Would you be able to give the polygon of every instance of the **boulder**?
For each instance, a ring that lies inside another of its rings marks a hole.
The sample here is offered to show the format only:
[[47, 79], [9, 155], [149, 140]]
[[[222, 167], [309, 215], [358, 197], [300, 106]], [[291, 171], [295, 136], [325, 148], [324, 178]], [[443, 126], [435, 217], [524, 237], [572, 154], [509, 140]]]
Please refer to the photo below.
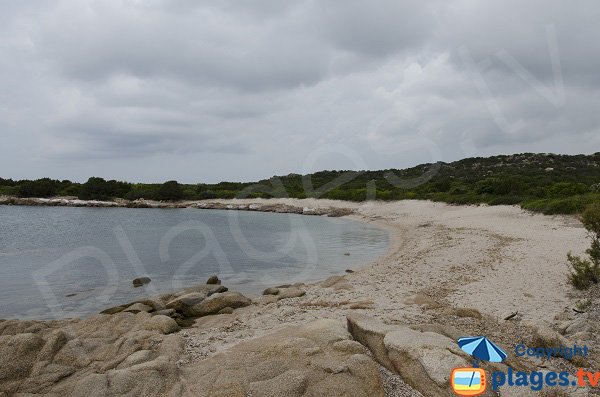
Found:
[[272, 287], [264, 290], [262, 294], [265, 295], [276, 295], [280, 292], [279, 288]]
[[198, 317], [214, 314], [225, 308], [229, 307], [234, 309], [251, 305], [251, 300], [237, 292], [223, 292], [225, 293], [215, 294], [208, 297], [199, 303], [191, 307], [189, 311], [191, 316]]
[[207, 281], [206, 284], [211, 285], [221, 285], [221, 280], [217, 277], [219, 276], [214, 275], [212, 276], [210, 276]]
[[234, 310], [234, 309], [230, 307], [226, 307], [220, 310], [219, 310], [217, 314], [221, 315], [226, 314], [233, 314]]
[[204, 284], [186, 288], [181, 292], [175, 295], [181, 296], [185, 294], [197, 292], [199, 293], [203, 293], [207, 296], [217, 293], [227, 292], [228, 288], [224, 286], [220, 285], [216, 285]]
[[394, 326], [382, 324], [379, 320], [367, 316], [356, 314], [347, 316], [348, 329], [357, 341], [369, 348], [376, 360], [387, 369], [400, 375], [407, 384], [424, 395], [430, 397], [449, 397], [453, 395], [449, 388], [448, 380], [453, 368], [465, 366], [469, 366], [466, 355], [459, 349], [455, 341], [444, 335], [434, 332], [424, 332], [404, 326]]
[[398, 327], [398, 329], [387, 333], [384, 339], [384, 344], [388, 352], [388, 357], [392, 362], [396, 371], [406, 383], [427, 396], [454, 396], [449, 390], [449, 378], [453, 368], [469, 366], [466, 355], [459, 349], [455, 341], [437, 333], [416, 331], [406, 327]]
[[175, 309], [165, 309], [163, 310], [159, 310], [151, 313], [154, 315], [162, 315], [170, 317], [179, 317]]
[[167, 316], [161, 315], [155, 315], [146, 321], [144, 325], [145, 329], [150, 330], [154, 330], [158, 331], [163, 334], [169, 334], [180, 330], [179, 326], [175, 320]]
[[148, 284], [152, 281], [151, 280], [149, 277], [138, 277], [140, 278], [135, 278], [132, 282], [132, 283], [135, 288], [140, 287], [144, 285]]
[[137, 313], [142, 312], [150, 312], [154, 309], [153, 308], [147, 305], [137, 302], [139, 303], [135, 303], [123, 310], [123, 312]]
[[128, 305], [121, 305], [113, 307], [104, 310], [99, 313], [102, 314], [108, 314], [110, 315], [122, 312], [122, 311], [128, 307], [130, 306]]
[[287, 288], [280, 288], [278, 294], [276, 295], [278, 300], [301, 297], [305, 295], [306, 293], [305, 291], [300, 289], [301, 288], [294, 287], [291, 287]]
[[194, 315], [193, 307], [202, 302], [202, 301], [208, 297], [205, 293], [196, 292], [192, 293], [189, 293], [174, 299], [166, 304], [166, 308], [175, 310], [177, 312], [189, 317]]

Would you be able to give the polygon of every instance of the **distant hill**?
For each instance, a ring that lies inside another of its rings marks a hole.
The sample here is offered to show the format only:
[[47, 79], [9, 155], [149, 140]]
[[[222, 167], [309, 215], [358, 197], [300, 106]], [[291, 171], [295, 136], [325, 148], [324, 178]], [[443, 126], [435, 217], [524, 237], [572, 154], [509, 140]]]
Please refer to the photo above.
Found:
[[238, 197], [251, 198], [289, 197], [300, 198], [312, 197], [355, 201], [374, 200], [424, 199], [460, 204], [519, 204], [524, 208], [549, 214], [564, 214], [580, 212], [589, 203], [600, 202], [600, 153], [589, 155], [565, 155], [542, 153], [524, 153], [519, 154], [469, 158], [449, 163], [424, 164], [403, 170], [394, 169], [375, 171], [323, 171], [307, 175], [289, 174], [250, 183], [223, 182], [216, 184], [182, 184], [172, 181], [161, 184], [137, 184], [93, 178], [82, 184], [44, 178], [37, 181], [0, 179], [0, 194], [26, 197], [77, 196], [83, 199], [106, 199], [123, 198], [132, 200], [140, 198], [163, 200], [230, 198]]

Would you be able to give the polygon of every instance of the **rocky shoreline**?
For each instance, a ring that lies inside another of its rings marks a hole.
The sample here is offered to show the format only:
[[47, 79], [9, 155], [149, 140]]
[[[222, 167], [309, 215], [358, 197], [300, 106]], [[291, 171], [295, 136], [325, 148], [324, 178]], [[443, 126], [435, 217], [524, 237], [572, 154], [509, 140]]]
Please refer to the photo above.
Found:
[[249, 200], [254, 202], [246, 203], [241, 200], [216, 200], [165, 202], [140, 199], [131, 201], [123, 199], [117, 199], [108, 201], [92, 200], [81, 200], [74, 197], [34, 198], [23, 198], [12, 196], [0, 196], [0, 205], [43, 206], [84, 207], [123, 208], [185, 208], [231, 210], [298, 214], [319, 216], [338, 217], [350, 215], [354, 212], [352, 209], [333, 206], [325, 207], [312, 207], [291, 205], [278, 202], [271, 203], [267, 200]]

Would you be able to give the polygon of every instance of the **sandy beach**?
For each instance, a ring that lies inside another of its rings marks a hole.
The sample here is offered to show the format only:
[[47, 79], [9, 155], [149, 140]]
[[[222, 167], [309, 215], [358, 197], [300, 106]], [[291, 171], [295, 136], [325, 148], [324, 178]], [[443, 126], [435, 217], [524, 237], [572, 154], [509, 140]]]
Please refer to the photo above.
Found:
[[[299, 284], [291, 288], [302, 292], [284, 300], [281, 294], [252, 297], [252, 304], [222, 314], [200, 317], [186, 327], [162, 333], [179, 346], [169, 357], [170, 368], [178, 374], [174, 382], [178, 392], [160, 390], [157, 395], [194, 395], [194, 384], [202, 384], [204, 378], [197, 374], [220, 367], [218, 363], [256, 343], [260, 344], [282, 335], [287, 342], [300, 339], [286, 334], [314, 324], [343, 329], [353, 316], [366, 316], [368, 323], [378, 322], [387, 327], [397, 326], [433, 330], [448, 343], [453, 335], [486, 335], [507, 348], [523, 341], [535, 341], [541, 327], [555, 333], [561, 342], [566, 328], [583, 317], [572, 310], [584, 294], [575, 292], [567, 282], [566, 253], [582, 253], [588, 244], [585, 231], [575, 217], [534, 215], [513, 206], [457, 206], [421, 201], [351, 203], [343, 201], [279, 199], [275, 200], [213, 200], [227, 205], [238, 206], [276, 204], [307, 209], [336, 208], [351, 210], [350, 218], [379, 225], [390, 232], [390, 248], [385, 255], [355, 271], [333, 277], [314, 284]], [[387, 396], [447, 395], [440, 391], [418, 390], [418, 382], [389, 370], [367, 342], [370, 354], [378, 360], [381, 386]], [[106, 323], [107, 314], [91, 318], [38, 327], [44, 339], [48, 330], [67, 327], [75, 336], [94, 334], [99, 326]], [[130, 356], [125, 355], [114, 365], [90, 368], [88, 363], [71, 377], [82, 383], [81, 373], [97, 372], [110, 378], [112, 371], [117, 371]], [[120, 321], [147, 322], [152, 315], [137, 311], [112, 315]], [[67, 376], [41, 390], [76, 395], [70, 392], [72, 384]], [[588, 327], [569, 337], [568, 342], [593, 343], [596, 334]], [[234, 396], [279, 395], [250, 393], [241, 379], [238, 392], [226, 391], [220, 394], [211, 389], [207, 396]], [[15, 336], [24, 330], [15, 321], [0, 322], [0, 334]], [[545, 369], [564, 366], [571, 370], [575, 368], [559, 360], [544, 363]], [[291, 395], [310, 395], [311, 382], [299, 392]], [[519, 362], [525, 368], [536, 368], [538, 362]], [[446, 385], [448, 375], [442, 369], [440, 385]], [[321, 394], [326, 395], [366, 395], [358, 391], [354, 394]], [[511, 396], [510, 388], [500, 395]], [[432, 369], [430, 377], [441, 376]], [[252, 356], [259, 366], [261, 358]], [[427, 369], [426, 361], [418, 361]]]

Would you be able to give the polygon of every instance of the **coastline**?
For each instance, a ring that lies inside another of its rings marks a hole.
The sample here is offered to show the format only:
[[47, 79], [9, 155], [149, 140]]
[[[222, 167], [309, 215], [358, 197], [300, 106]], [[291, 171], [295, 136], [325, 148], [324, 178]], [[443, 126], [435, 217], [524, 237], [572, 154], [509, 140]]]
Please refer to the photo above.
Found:
[[[0, 205], [43, 206], [84, 207], [117, 208], [157, 208], [161, 209], [176, 208], [186, 208], [209, 209], [267, 212], [282, 213], [290, 213], [306, 215], [338, 217], [351, 214], [352, 210], [344, 206], [338, 206], [334, 205], [326, 207], [318, 205], [312, 207], [293, 205], [280, 202], [276, 199], [223, 199], [205, 200], [166, 202], [140, 199], [131, 201], [123, 199], [109, 200], [105, 201], [97, 200], [82, 200], [72, 197], [36, 198], [21, 198], [13, 196], [0, 196]], [[336, 201], [328, 200], [334, 203]]]
[[[447, 337], [453, 333], [486, 335], [506, 347], [522, 339], [531, 340], [542, 329], [553, 332], [581, 319], [570, 309], [581, 295], [573, 292], [567, 284], [563, 257], [569, 249], [578, 252], [586, 248], [585, 233], [572, 217], [552, 217], [530, 214], [516, 207], [458, 206], [418, 201], [353, 203], [323, 200], [272, 199], [268, 200], [213, 200], [221, 209], [262, 208], [334, 210], [347, 218], [376, 224], [390, 232], [390, 246], [384, 255], [348, 274], [331, 277], [320, 282], [292, 286], [289, 296], [281, 299], [275, 295], [264, 295], [230, 312], [196, 318], [188, 328], [151, 337], [178, 341], [176, 352], [168, 361], [187, 382], [195, 382], [186, 377], [209, 364], [213, 366], [248, 345], [284, 333], [288, 342], [299, 336], [288, 334], [316, 322], [334, 330], [359, 314], [391, 326], [433, 329]], [[66, 320], [58, 327], [37, 322], [0, 322], [0, 334], [18, 335], [30, 328], [39, 328], [43, 339], [65, 325], [74, 334], [96, 333], [109, 322], [127, 323], [133, 329], [146, 327], [153, 315], [141, 311], [97, 316], [83, 320]], [[402, 394], [384, 394], [392, 395], [431, 395], [409, 379], [409, 375], [397, 370], [397, 375], [381, 372], [381, 383], [395, 383]], [[69, 379], [45, 386], [48, 391], [73, 386]], [[109, 377], [133, 352], [100, 373]], [[588, 333], [575, 334], [573, 340], [592, 344], [594, 337]], [[515, 311], [519, 314], [509, 321], [503, 321], [506, 315]], [[351, 339], [361, 340], [353, 330]], [[451, 323], [456, 331], [445, 328]], [[385, 360], [376, 360], [385, 367]], [[265, 201], [274, 207], [265, 207]]]

